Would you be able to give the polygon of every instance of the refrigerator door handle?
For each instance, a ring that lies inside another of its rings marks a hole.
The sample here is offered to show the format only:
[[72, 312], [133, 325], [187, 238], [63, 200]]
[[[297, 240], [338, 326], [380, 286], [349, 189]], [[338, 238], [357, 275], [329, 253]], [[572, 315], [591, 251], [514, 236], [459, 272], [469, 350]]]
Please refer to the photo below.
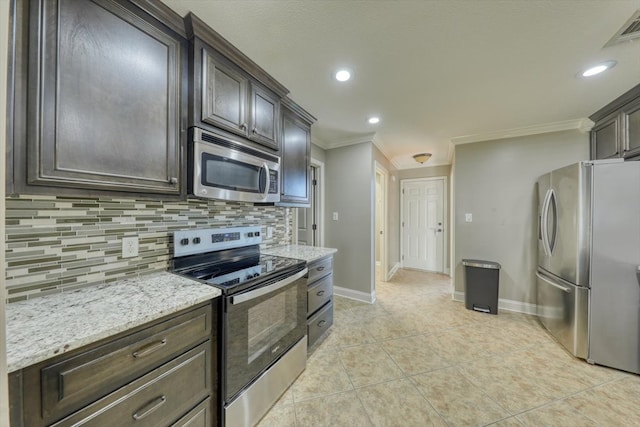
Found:
[[548, 236], [548, 217], [549, 203], [551, 195], [551, 191], [550, 189], [546, 192], [542, 207], [541, 224], [542, 244], [543, 250], [546, 256], [551, 256], [551, 251], [549, 247]]
[[556, 197], [554, 190], [550, 188], [549, 193], [550, 191], [549, 201], [547, 209], [548, 209], [547, 216], [549, 213], [549, 209], [553, 203], [553, 224], [552, 237], [551, 239], [547, 238], [549, 251], [550, 255], [553, 255], [557, 243], [558, 223], [558, 211]]
[[567, 293], [571, 293], [572, 289], [571, 288], [566, 286], [561, 286], [563, 285], [554, 282], [537, 272], [536, 273], [536, 277], [548, 284], [561, 290]]
[[639, 286], [640, 284], [640, 266], [638, 266], [636, 272], [637, 279], [638, 281]]

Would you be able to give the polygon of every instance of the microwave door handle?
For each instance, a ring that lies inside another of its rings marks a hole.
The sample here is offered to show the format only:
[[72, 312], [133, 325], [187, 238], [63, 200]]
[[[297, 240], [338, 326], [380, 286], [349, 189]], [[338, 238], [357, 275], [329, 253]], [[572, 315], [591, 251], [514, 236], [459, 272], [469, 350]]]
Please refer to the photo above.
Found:
[[267, 198], [269, 193], [270, 187], [270, 171], [267, 164], [263, 162], [262, 165], [262, 169], [264, 170], [265, 174], [265, 181], [264, 190], [262, 194], [262, 198], [265, 199]]

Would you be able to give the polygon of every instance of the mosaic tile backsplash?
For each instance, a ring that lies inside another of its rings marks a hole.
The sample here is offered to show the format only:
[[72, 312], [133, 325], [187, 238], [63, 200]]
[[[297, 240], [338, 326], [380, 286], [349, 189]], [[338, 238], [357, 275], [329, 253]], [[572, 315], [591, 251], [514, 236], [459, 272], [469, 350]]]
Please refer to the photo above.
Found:
[[[273, 239], [263, 239], [263, 249], [291, 243], [292, 231], [292, 209], [232, 202], [195, 199], [179, 202], [171, 202], [107, 198], [81, 198], [19, 195], [6, 198], [6, 284], [9, 303], [104, 282], [108, 282], [168, 269], [173, 231], [193, 228], [261, 225], [265, 237], [267, 227], [274, 227]], [[122, 237], [139, 236], [139, 256], [131, 258], [122, 258]]]

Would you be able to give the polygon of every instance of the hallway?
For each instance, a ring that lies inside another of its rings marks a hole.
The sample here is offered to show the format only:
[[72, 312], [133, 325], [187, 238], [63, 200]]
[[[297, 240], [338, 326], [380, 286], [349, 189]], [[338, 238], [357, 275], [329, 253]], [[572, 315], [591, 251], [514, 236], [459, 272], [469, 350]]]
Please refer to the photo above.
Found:
[[488, 425], [505, 426], [587, 426], [640, 425], [640, 377], [602, 367], [590, 365], [569, 355], [550, 337], [533, 316], [504, 312], [496, 316], [465, 310], [463, 303], [451, 301], [451, 282], [448, 276], [400, 269], [391, 282], [378, 282], [377, 287], [377, 302], [371, 305], [339, 297], [335, 298], [334, 325], [328, 335], [312, 352], [306, 370], [261, 422], [259, 426], [474, 426]]

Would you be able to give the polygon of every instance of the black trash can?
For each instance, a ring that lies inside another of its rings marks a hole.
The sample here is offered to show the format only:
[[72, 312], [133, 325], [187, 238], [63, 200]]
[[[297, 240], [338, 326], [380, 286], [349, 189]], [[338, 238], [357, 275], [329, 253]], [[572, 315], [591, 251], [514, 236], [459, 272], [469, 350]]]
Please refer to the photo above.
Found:
[[490, 261], [467, 259], [463, 259], [462, 262], [465, 267], [465, 308], [486, 313], [497, 314], [498, 310], [499, 272], [501, 267], [499, 263]]

